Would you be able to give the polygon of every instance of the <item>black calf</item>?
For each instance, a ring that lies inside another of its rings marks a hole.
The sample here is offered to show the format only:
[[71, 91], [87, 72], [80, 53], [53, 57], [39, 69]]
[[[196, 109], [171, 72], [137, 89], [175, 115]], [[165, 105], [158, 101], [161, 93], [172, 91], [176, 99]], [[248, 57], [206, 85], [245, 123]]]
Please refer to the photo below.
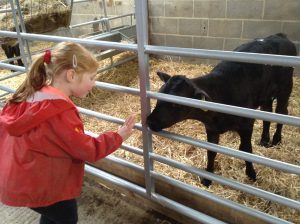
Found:
[[[293, 67], [288, 67], [222, 61], [210, 73], [204, 76], [191, 79], [181, 75], [177, 75], [172, 77], [167, 74], [159, 72], [157, 74], [165, 83], [158, 92], [162, 93], [210, 101], [225, 104], [255, 109], [259, 107], [262, 110], [271, 112], [273, 101], [277, 100], [275, 113], [287, 114], [288, 99], [292, 90], [293, 80], [292, 81]], [[239, 149], [245, 152], [252, 153], [251, 139], [252, 135], [254, 120], [242, 117], [194, 108], [158, 100], [156, 106], [147, 119], [147, 123], [152, 130], [159, 131], [185, 119], [193, 119], [201, 121], [205, 126], [207, 134], [207, 141], [218, 144], [220, 135], [228, 131], [236, 131], [240, 137], [240, 144]], [[258, 39], [242, 45], [234, 50], [241, 52], [248, 52], [297, 56], [295, 45], [283, 34], [279, 33], [262, 39]], [[262, 134], [260, 144], [266, 147], [279, 144], [281, 141], [282, 124], [277, 124], [277, 128], [271, 142], [269, 132], [270, 122], [264, 120]], [[214, 172], [214, 161], [217, 153], [211, 151], [207, 151], [208, 161], [206, 170], [210, 172]], [[256, 180], [256, 173], [251, 162], [245, 161], [246, 165], [246, 173], [250, 179]], [[206, 187], [212, 184], [210, 180], [203, 179], [202, 182]]]
[[[20, 50], [19, 45], [18, 43], [12, 46], [8, 44], [4, 43], [0, 45], [4, 51], [6, 56], [7, 56], [8, 60], [9, 58], [18, 57], [20, 56]], [[24, 65], [21, 59], [17, 59], [17, 64], [20, 66], [24, 66]], [[14, 61], [10, 61], [9, 63], [13, 65], [14, 65]]]

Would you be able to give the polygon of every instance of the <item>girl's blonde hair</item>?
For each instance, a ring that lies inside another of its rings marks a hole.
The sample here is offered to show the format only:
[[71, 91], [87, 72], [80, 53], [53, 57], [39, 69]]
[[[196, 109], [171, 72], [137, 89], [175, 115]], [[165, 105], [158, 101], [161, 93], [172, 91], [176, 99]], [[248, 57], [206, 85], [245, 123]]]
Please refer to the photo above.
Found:
[[39, 90], [44, 86], [50, 84], [55, 76], [55, 75], [59, 74], [64, 70], [70, 69], [74, 69], [78, 75], [88, 72], [95, 72], [96, 69], [97, 71], [98, 65], [96, 58], [89, 51], [79, 44], [71, 42], [61, 42], [54, 47], [51, 51], [51, 59], [50, 63], [46, 64], [44, 58], [45, 53], [40, 54], [35, 57], [32, 63], [26, 78], [13, 95], [9, 102], [20, 102], [24, 101], [29, 97], [35, 92]]

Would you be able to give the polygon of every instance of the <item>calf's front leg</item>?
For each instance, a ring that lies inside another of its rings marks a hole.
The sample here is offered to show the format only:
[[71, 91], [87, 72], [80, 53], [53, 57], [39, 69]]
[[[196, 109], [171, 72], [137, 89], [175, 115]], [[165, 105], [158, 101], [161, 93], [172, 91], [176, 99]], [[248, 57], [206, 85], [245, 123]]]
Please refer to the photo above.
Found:
[[[239, 150], [250, 153], [252, 153], [252, 148], [251, 141], [252, 133], [253, 129], [245, 129], [238, 131], [238, 132], [240, 136], [241, 144], [240, 142]], [[246, 161], [245, 160], [246, 168], [246, 174], [251, 180], [255, 181], [256, 179], [256, 173], [253, 166], [252, 162]]]
[[[217, 154], [216, 152], [210, 151], [208, 149], [207, 154], [207, 166], [206, 170], [209, 172], [213, 173], [214, 171], [214, 164], [215, 158]], [[215, 133], [216, 132], [208, 131], [207, 129], [207, 138], [208, 142], [215, 143], [213, 144], [218, 144], [219, 142], [219, 134]], [[212, 181], [204, 178], [201, 181], [201, 182], [204, 186], [208, 187], [210, 186]]]

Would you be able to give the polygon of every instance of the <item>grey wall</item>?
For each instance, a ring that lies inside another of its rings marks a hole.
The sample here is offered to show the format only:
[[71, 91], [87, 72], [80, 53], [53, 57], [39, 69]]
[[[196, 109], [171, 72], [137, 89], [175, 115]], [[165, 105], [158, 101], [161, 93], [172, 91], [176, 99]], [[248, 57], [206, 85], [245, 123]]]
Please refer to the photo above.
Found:
[[[71, 21], [71, 25], [73, 25], [91, 21], [95, 18], [100, 19], [101, 17], [105, 17], [103, 4], [103, 0], [89, 0], [85, 2], [74, 3], [73, 8]], [[106, 3], [107, 15], [109, 17], [124, 15], [130, 13], [134, 13], [135, 8], [134, 7], [134, 0], [105, 0]], [[79, 35], [83, 35], [89, 33], [93, 31], [92, 25], [86, 25], [88, 26], [81, 27], [72, 32], [75, 33], [75, 36]], [[113, 20], [111, 23], [112, 27], [124, 25], [129, 25], [131, 22], [129, 17], [121, 19]]]
[[[232, 50], [239, 45], [251, 39], [264, 37], [268, 35], [280, 32], [286, 33], [290, 39], [294, 41], [300, 47], [300, 0], [148, 0], [149, 8], [150, 31], [151, 35], [151, 44], [157, 45], [196, 48], [224, 50]], [[206, 61], [210, 63], [213, 61]]]

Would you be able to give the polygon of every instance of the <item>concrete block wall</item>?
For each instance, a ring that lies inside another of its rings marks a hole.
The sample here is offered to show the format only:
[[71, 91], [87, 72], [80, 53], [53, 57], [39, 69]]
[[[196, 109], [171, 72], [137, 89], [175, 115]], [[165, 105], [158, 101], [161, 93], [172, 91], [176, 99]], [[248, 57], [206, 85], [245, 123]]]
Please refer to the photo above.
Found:
[[[300, 0], [148, 0], [149, 10], [150, 43], [154, 45], [171, 46], [193, 48], [213, 49], [220, 50], [232, 50], [241, 44], [255, 38], [261, 38], [276, 33], [281, 32], [286, 33], [291, 40], [295, 42], [299, 49], [300, 43]], [[202, 62], [212, 63], [212, 60], [200, 60]]]

